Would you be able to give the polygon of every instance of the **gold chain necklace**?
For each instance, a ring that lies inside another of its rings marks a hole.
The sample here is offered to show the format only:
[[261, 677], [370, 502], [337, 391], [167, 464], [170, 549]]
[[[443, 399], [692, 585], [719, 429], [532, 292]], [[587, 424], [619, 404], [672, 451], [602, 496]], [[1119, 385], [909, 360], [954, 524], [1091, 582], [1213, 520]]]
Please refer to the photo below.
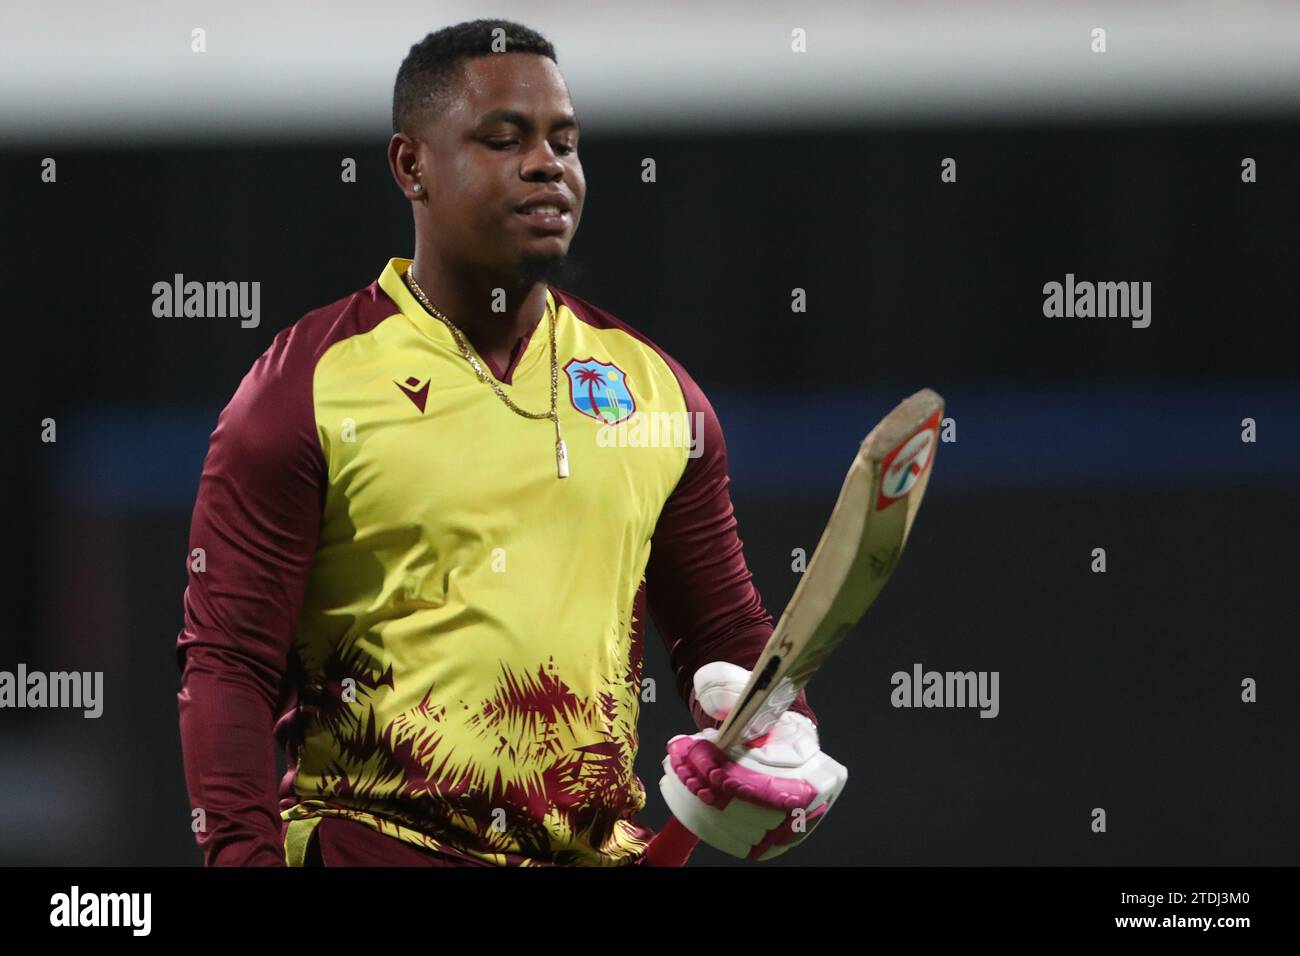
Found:
[[494, 377], [487, 374], [472, 352], [464, 335], [454, 323], [432, 304], [412, 274], [412, 269], [408, 267], [404, 275], [408, 288], [429, 313], [443, 322], [451, 332], [460, 352], [473, 369], [480, 380], [491, 387], [500, 400], [515, 413], [526, 418], [539, 420], [546, 419], [554, 422], [556, 437], [556, 458], [558, 478], [566, 478], [570, 475], [566, 444], [562, 438], [558, 413], [557, 397], [558, 389], [558, 367], [556, 337], [556, 317], [548, 296], [547, 303], [547, 315], [549, 319], [550, 356], [551, 362], [550, 411], [539, 413], [526, 411], [513, 402], [504, 392]]

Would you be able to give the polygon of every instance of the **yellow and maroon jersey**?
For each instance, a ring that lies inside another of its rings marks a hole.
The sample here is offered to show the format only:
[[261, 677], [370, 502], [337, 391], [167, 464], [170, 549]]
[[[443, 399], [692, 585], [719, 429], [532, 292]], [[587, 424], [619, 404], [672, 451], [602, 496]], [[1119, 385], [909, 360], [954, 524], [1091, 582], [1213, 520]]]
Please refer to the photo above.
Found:
[[[642, 637], [647, 608], [664, 636], [680, 692], [700, 727], [716, 725], [697, 707], [689, 684], [696, 667], [716, 659], [752, 666], [773, 628], [744, 560], [731, 505], [722, 432], [706, 397], [678, 363], [632, 328], [567, 291], [548, 289], [548, 311], [502, 371], [481, 359], [516, 405], [537, 412], [551, 406], [550, 321], [555, 321], [560, 419], [570, 464], [570, 477], [557, 476], [554, 424], [512, 412], [464, 359], [448, 327], [424, 310], [400, 278], [411, 261], [394, 258], [367, 289], [313, 312], [280, 333], [251, 369], [217, 422], [203, 470], [191, 529], [189, 582], [177, 651], [183, 674], [179, 705], [189, 793], [207, 821], [199, 840], [209, 863], [284, 864], [283, 823], [342, 816], [393, 838], [453, 856], [502, 865], [541, 863], [619, 865], [637, 862], [652, 832], [632, 819], [647, 797], [633, 770], [642, 687]], [[277, 799], [272, 724], [289, 765]]]

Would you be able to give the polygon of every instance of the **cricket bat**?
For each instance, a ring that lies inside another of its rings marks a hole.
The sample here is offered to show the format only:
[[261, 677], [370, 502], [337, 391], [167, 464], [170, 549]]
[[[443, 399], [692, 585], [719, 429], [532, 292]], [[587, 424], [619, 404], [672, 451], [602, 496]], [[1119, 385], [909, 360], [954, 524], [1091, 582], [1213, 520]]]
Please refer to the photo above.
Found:
[[[877, 597], [895, 569], [926, 489], [937, 447], [944, 400], [931, 389], [923, 389], [902, 402], [868, 433], [851, 465], [830, 518], [804, 574], [751, 673], [749, 681], [713, 741], [722, 750], [765, 735]], [[683, 866], [699, 839], [673, 817], [648, 845], [643, 862], [650, 866]]]

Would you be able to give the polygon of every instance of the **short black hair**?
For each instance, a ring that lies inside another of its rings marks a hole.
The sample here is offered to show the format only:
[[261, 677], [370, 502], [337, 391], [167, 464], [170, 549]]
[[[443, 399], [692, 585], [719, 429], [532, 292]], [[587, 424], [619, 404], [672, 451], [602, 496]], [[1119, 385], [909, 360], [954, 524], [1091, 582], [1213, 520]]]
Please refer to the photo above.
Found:
[[441, 111], [448, 101], [452, 84], [465, 60], [502, 52], [530, 53], [544, 56], [558, 63], [554, 46], [539, 33], [518, 23], [502, 19], [478, 19], [457, 24], [429, 34], [412, 48], [398, 70], [394, 88], [392, 117], [394, 132], [410, 132], [416, 125]]

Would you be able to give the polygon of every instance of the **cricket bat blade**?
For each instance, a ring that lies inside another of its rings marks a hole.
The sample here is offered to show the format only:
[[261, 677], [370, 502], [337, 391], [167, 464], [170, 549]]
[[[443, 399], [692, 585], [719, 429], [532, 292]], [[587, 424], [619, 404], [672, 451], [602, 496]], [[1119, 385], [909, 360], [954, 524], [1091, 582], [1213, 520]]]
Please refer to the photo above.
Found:
[[[767, 733], [878, 596], [895, 569], [927, 487], [939, 439], [945, 402], [936, 392], [924, 388], [902, 402], [865, 437], [849, 469], [830, 518], [800, 582], [751, 673], [751, 677], [713, 741], [725, 753], [738, 744], [753, 741]], [[682, 865], [698, 839], [674, 817], [646, 848], [645, 863], [654, 866]]]

